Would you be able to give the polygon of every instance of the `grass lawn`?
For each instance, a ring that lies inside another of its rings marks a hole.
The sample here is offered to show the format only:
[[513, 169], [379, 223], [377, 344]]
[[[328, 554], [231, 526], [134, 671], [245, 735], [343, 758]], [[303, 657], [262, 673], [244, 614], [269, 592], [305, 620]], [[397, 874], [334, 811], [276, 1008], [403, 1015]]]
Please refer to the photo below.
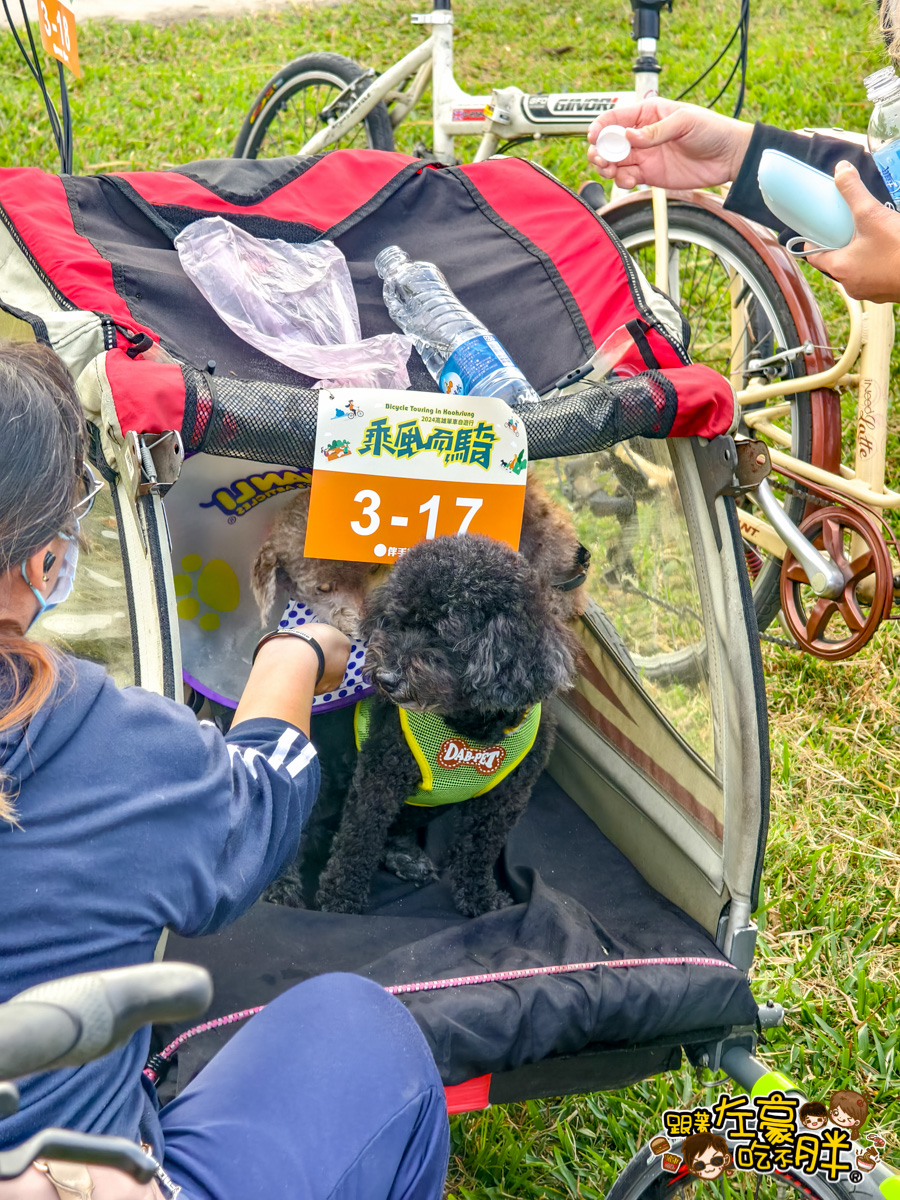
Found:
[[[900, 642], [887, 623], [863, 655], [833, 666], [768, 646], [764, 651], [772, 719], [773, 807], [754, 988], [758, 996], [781, 1000], [788, 1019], [764, 1050], [768, 1062], [793, 1074], [822, 1098], [837, 1086], [867, 1092], [893, 1158], [900, 1161], [900, 1102], [897, 1098], [898, 976], [900, 954], [900, 718], [897, 713]], [[90, 24], [80, 28], [79, 46], [86, 77], [72, 86], [76, 170], [145, 169], [229, 154], [246, 109], [267, 77], [283, 62], [308, 49], [333, 50], [381, 68], [409, 49], [418, 33], [408, 22], [414, 0], [364, 0], [353, 5], [299, 6], [267, 17], [168, 26]], [[708, 1099], [713, 1081], [684, 1070], [616, 1093], [514, 1106], [454, 1120], [450, 1188], [455, 1197], [600, 1197], [641, 1142], [658, 1130], [663, 1108]], [[629, 86], [633, 54], [626, 1], [457, 0], [457, 77], [472, 93], [510, 82], [530, 91]], [[745, 116], [787, 125], [834, 124], [863, 129], [868, 114], [861, 78], [882, 62], [869, 0], [781, 3], [754, 0]], [[737, 18], [738, 0], [693, 0], [664, 15], [662, 91], [677, 95], [715, 56]], [[37, 93], [8, 36], [0, 40], [0, 166], [57, 165]], [[571, 140], [540, 147], [541, 162], [573, 185], [585, 177], [582, 146]], [[701, 86], [698, 99], [712, 98], [728, 73], [723, 62]], [[426, 115], [397, 144], [404, 149], [427, 135]], [[889, 446], [889, 478], [900, 463], [895, 424]]]

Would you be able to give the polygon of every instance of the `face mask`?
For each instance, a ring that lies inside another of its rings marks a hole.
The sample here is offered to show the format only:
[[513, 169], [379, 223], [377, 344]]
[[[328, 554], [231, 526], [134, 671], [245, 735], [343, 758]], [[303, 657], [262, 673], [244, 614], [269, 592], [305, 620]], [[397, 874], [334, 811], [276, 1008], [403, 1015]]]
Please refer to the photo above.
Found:
[[68, 543], [57, 578], [49, 595], [45, 598], [29, 581], [26, 572], [26, 562], [21, 564], [21, 574], [39, 602], [40, 607], [28, 626], [29, 630], [38, 618], [68, 599], [73, 589], [79, 551], [77, 535], [72, 538], [60, 534]]

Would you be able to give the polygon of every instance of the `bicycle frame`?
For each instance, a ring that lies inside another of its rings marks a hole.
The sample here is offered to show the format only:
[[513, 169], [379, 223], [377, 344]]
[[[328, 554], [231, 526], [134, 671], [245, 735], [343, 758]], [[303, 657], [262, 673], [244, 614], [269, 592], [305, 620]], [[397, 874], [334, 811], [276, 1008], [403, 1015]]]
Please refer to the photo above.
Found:
[[[433, 27], [430, 37], [371, 82], [344, 111], [306, 142], [300, 152], [307, 155], [322, 152], [360, 122], [379, 101], [393, 101], [392, 123], [396, 128], [420, 100], [430, 79], [433, 83], [433, 153], [439, 160], [453, 161], [455, 137], [481, 135], [481, 141], [473, 161], [482, 161], [496, 152], [501, 142], [530, 136], [536, 140], [549, 136], [586, 134], [594, 117], [621, 102], [628, 102], [656, 90], [656, 71], [637, 72], [635, 90], [573, 93], [526, 93], [513, 86], [494, 90], [491, 95], [470, 95], [455, 81], [453, 57], [453, 16], [449, 0], [435, 0], [433, 12], [411, 16], [414, 23]], [[656, 39], [639, 39], [639, 54], [654, 54]], [[402, 84], [413, 79], [407, 91], [398, 91]]]
[[[783, 402], [744, 414], [746, 425], [775, 443], [771, 457], [774, 467], [787, 467], [803, 479], [829, 487], [850, 499], [877, 508], [900, 508], [900, 493], [884, 489], [888, 363], [893, 337], [893, 320], [890, 306], [857, 303], [842, 293], [850, 315], [850, 336], [845, 351], [830, 370], [775, 384], [755, 383], [737, 393], [742, 408], [779, 396]], [[586, 134], [595, 116], [618, 105], [657, 93], [659, 69], [656, 59], [657, 37], [641, 35], [658, 30], [658, 21], [637, 24], [637, 52], [633, 91], [529, 94], [514, 86], [494, 89], [490, 96], [467, 94], [455, 80], [453, 54], [453, 16], [450, 0], [435, 0], [432, 12], [412, 15], [413, 23], [431, 27], [431, 35], [352, 98], [346, 109], [327, 122], [302, 148], [302, 154], [320, 153], [339, 140], [381, 101], [392, 102], [391, 121], [395, 129], [415, 109], [431, 80], [433, 87], [432, 127], [434, 156], [441, 161], [454, 161], [455, 137], [479, 135], [481, 139], [473, 161], [482, 161], [497, 152], [501, 142], [529, 138]], [[786, 396], [858, 381], [866, 406], [858, 421], [855, 466], [835, 474], [791, 456], [790, 436], [772, 422], [790, 409]], [[668, 265], [669, 251], [667, 200], [664, 190], [651, 188], [655, 236], [655, 286], [669, 291]], [[741, 512], [741, 531], [747, 539], [783, 560], [788, 548], [762, 512]], [[861, 352], [859, 375], [851, 378], [849, 370]], [[795, 546], [804, 546], [804, 538], [795, 530]]]
[[[854, 468], [842, 464], [837, 474], [790, 455], [790, 435], [772, 422], [789, 411], [790, 400], [743, 413], [743, 420], [749, 428], [775, 444], [769, 452], [774, 468], [787, 468], [802, 479], [831, 489], [846, 499], [877, 510], [900, 509], [900, 492], [885, 487], [885, 478], [890, 356], [894, 340], [893, 305], [852, 300], [838, 283], [834, 283], [847, 307], [850, 323], [847, 345], [831, 369], [794, 380], [765, 385], [753, 384], [736, 395], [741, 406], [822, 388], [857, 386], [857, 399]], [[742, 511], [739, 518], [743, 537], [783, 560], [786, 552], [785, 544], [762, 514]], [[859, 372], [851, 374], [850, 369], [859, 357]]]

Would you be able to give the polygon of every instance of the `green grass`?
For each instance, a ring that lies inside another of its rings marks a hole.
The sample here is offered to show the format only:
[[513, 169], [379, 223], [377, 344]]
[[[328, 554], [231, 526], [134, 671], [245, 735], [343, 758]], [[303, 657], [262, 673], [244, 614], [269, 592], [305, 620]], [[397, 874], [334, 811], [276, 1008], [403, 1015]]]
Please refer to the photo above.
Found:
[[[896, 1141], [900, 1118], [897, 1095], [898, 977], [900, 959], [900, 722], [897, 713], [900, 643], [887, 623], [864, 654], [843, 664], [823, 664], [767, 645], [765, 657], [772, 723], [773, 808], [754, 989], [785, 1004], [787, 1024], [770, 1035], [766, 1060], [793, 1073], [821, 1097], [835, 1085], [867, 1092], [879, 1127]], [[169, 26], [89, 24], [79, 30], [85, 78], [72, 87], [77, 170], [145, 169], [229, 154], [244, 114], [259, 87], [282, 62], [307, 50], [329, 48], [381, 69], [409, 49], [418, 33], [407, 21], [416, 1], [368, 0], [356, 4], [294, 9], [265, 17]], [[638, 1145], [659, 1128], [662, 1109], [700, 1099], [706, 1090], [687, 1070], [608, 1094], [512, 1106], [454, 1120], [450, 1189], [456, 1197], [601, 1197]], [[628, 36], [628, 5], [623, 1], [457, 0], [457, 78], [473, 93], [511, 82], [531, 91], [628, 86], [634, 48]], [[746, 116], [792, 127], [804, 123], [864, 127], [867, 110], [861, 78], [881, 62], [871, 3], [855, 0], [785, 4], [762, 0], [753, 4]], [[712, 59], [737, 17], [737, 0], [682, 0], [664, 17], [662, 90], [675, 95]], [[0, 165], [55, 167], [56, 160], [35, 89], [8, 38], [0, 39]], [[535, 155], [572, 185], [586, 177], [582, 145], [569, 140], [537, 147]], [[397, 140], [402, 149], [427, 135], [427, 112]], [[900, 466], [897, 426], [893, 421], [888, 476]], [[699, 99], [714, 96], [724, 76], [719, 70], [701, 87]]]

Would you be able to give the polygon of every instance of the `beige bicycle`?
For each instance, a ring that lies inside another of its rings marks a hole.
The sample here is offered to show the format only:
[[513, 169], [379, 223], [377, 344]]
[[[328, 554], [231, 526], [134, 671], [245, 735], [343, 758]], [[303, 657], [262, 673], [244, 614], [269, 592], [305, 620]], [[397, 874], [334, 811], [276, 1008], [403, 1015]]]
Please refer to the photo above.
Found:
[[[850, 332], [845, 350], [834, 360], [818, 307], [798, 267], [767, 232], [723, 208], [721, 196], [705, 192], [666, 193], [654, 188], [620, 197], [601, 213], [648, 276], [677, 301], [692, 329], [691, 354], [731, 378], [744, 409], [744, 431], [768, 442], [777, 474], [744, 504], [742, 526], [758, 624], [764, 630], [783, 607], [792, 639], [805, 648], [828, 657], [844, 657], [863, 646], [891, 605], [893, 574], [875, 513], [896, 503], [884, 489], [884, 417], [891, 314], [850, 303]], [[634, 0], [636, 51], [633, 91], [531, 94], [516, 87], [496, 89], [489, 95], [470, 95], [454, 80], [452, 0], [433, 0], [432, 11], [412, 17], [430, 36], [380, 75], [336, 54], [307, 53], [280, 69], [259, 92], [245, 119], [234, 152], [240, 158], [298, 153], [313, 154], [341, 145], [393, 150], [395, 131], [432, 88], [432, 156], [451, 163], [459, 135], [479, 136], [476, 161], [516, 143], [554, 136], [584, 136], [597, 112], [657, 92], [660, 68], [656, 58], [662, 0]], [[857, 380], [849, 371], [860, 353], [867, 425], [852, 469], [840, 465], [840, 404], [835, 388]], [[747, 1], [741, 7], [742, 56], [746, 42]]]
[[[763, 630], [781, 609], [783, 623], [796, 646], [825, 659], [841, 659], [858, 652], [891, 613], [895, 591], [900, 585], [898, 545], [884, 513], [900, 507], [900, 493], [885, 486], [890, 357], [894, 339], [893, 306], [852, 300], [839, 285], [812, 271], [831, 328], [842, 326], [838, 350], [832, 349], [820, 306], [797, 262], [779, 245], [771, 233], [723, 209], [721, 196], [709, 192], [669, 193], [665, 203], [645, 193], [628, 194], [602, 211], [639, 263], [693, 318], [692, 354], [730, 377], [742, 408], [742, 433], [765, 441], [774, 472], [770, 480], [744, 499], [740, 522], [759, 625]], [[856, 393], [855, 410], [843, 420], [841, 393]], [[851, 442], [848, 419], [854, 423], [852, 464], [843, 460], [843, 448]]]

